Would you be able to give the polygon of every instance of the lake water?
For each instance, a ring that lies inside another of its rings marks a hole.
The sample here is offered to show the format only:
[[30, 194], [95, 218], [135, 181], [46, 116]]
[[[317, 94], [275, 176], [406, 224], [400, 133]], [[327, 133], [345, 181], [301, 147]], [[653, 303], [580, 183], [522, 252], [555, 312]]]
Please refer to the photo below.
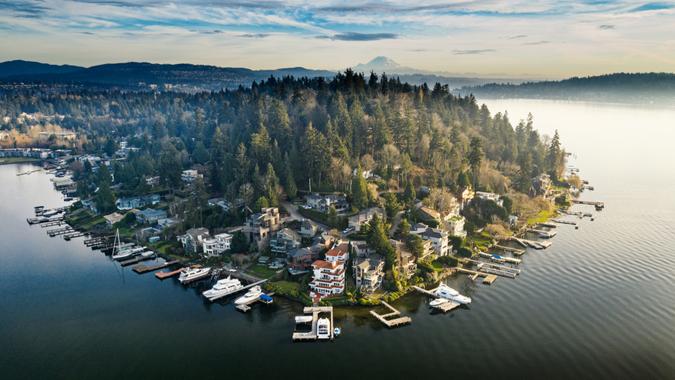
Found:
[[293, 316], [300, 311], [299, 305], [277, 298], [273, 306], [256, 305], [252, 311], [243, 315], [230, 304], [206, 304], [196, 288], [181, 287], [174, 278], [160, 282], [151, 274], [139, 275], [117, 265], [102, 253], [85, 248], [80, 240], [69, 242], [47, 236], [41, 227], [29, 227], [25, 221], [36, 205], [57, 206], [63, 203], [44, 173], [15, 176], [29, 165], [0, 165], [0, 379], [90, 378], [105, 379], [134, 378], [360, 378], [556, 378], [675, 379], [675, 185], [675, 111], [547, 101], [487, 101], [492, 112], [507, 110], [513, 123], [532, 112], [538, 129], [550, 135], [558, 128], [565, 148], [574, 154], [572, 162], [596, 189], [583, 197], [606, 202], [606, 209], [596, 214], [595, 221], [583, 220], [578, 231], [562, 225], [551, 249], [525, 253], [521, 276], [514, 280], [501, 278], [491, 286], [474, 284], [463, 275], [448, 281], [473, 299], [472, 307], [445, 314], [430, 314], [425, 298], [412, 294], [394, 304], [414, 319], [411, 325], [390, 331], [381, 326], [363, 309], [337, 310], [337, 323], [344, 334], [333, 343], [292, 344]]

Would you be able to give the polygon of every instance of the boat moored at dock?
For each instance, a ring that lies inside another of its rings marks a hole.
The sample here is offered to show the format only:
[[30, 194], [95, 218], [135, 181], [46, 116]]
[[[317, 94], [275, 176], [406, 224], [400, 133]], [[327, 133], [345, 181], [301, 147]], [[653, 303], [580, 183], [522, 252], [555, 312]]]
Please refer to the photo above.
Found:
[[460, 294], [458, 291], [442, 283], [434, 292], [437, 297], [444, 298], [457, 303], [464, 304], [469, 304], [472, 302], [471, 298]]
[[211, 272], [211, 268], [209, 266], [204, 268], [192, 268], [186, 269], [182, 271], [179, 277], [179, 281], [181, 284], [185, 284], [205, 278], [209, 276]]
[[217, 281], [215, 285], [210, 289], [202, 293], [204, 297], [205, 297], [211, 301], [214, 301], [232, 294], [244, 288], [239, 279], [234, 279], [230, 277], [225, 278]]

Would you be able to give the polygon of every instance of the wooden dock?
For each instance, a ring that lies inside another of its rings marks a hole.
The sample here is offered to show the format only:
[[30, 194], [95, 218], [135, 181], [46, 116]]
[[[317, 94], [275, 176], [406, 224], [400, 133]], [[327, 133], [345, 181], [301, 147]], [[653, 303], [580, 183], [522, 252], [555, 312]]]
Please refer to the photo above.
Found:
[[127, 266], [141, 262], [157, 258], [157, 257], [156, 253], [151, 256], [143, 256], [139, 253], [136, 257], [126, 260], [122, 261], [119, 262], [121, 266]]
[[[386, 302], [382, 301], [383, 305], [391, 311], [385, 314], [379, 314], [373, 310], [370, 311], [371, 315], [372, 315], [386, 326], [389, 328], [397, 327], [409, 324], [413, 321], [409, 316], [399, 316], [401, 315], [400, 311], [399, 311]], [[392, 318], [396, 316], [398, 318]]]
[[489, 285], [493, 284], [497, 279], [497, 275], [484, 272], [480, 271], [472, 270], [464, 268], [457, 268], [457, 271], [463, 273], [470, 275], [470, 278], [474, 281], [480, 277], [483, 277], [482, 283]]
[[174, 265], [179, 263], [181, 261], [175, 260], [171, 261], [168, 261], [160, 264], [154, 265], [150, 265], [140, 264], [133, 267], [132, 268], [133, 271], [139, 274], [141, 274], [153, 271]]
[[593, 201], [583, 200], [572, 199], [571, 202], [571, 203], [576, 204], [587, 205], [591, 205], [596, 207], [596, 209], [600, 209], [604, 208], [604, 202], [597, 201]]
[[[240, 311], [245, 313], [252, 309], [251, 305], [257, 302], [262, 302], [260, 303], [268, 304], [272, 303], [272, 301], [266, 302], [259, 297], [257, 298], [252, 300], [244, 304], [242, 304], [235, 306], [236, 309]], [[272, 297], [275, 293], [273, 292], [271, 293], [262, 293], [267, 296]]]
[[292, 335], [293, 341], [313, 341], [318, 340], [317, 331], [317, 324], [319, 317], [319, 313], [330, 313], [330, 340], [334, 340], [334, 329], [333, 306], [313, 306], [311, 307], [305, 307], [302, 311], [306, 314], [312, 314], [311, 331], [307, 332], [302, 332], [294, 331]]
[[164, 271], [156, 272], [155, 275], [157, 279], [163, 280], [177, 275], [185, 268], [181, 268], [171, 271]]
[[557, 231], [550, 231], [539, 229], [532, 228], [528, 228], [527, 231], [530, 232], [534, 233], [538, 235], [543, 238], [551, 238], [557, 235]]
[[523, 255], [526, 251], [526, 250], [507, 246], [499, 245], [495, 245], [494, 248], [500, 249], [506, 252], [509, 252], [513, 254], [514, 255], [519, 256]]
[[577, 226], [578, 224], [577, 222], [564, 220], [562, 219], [552, 219], [551, 221], [555, 223], [568, 225]]
[[515, 241], [524, 247], [528, 247], [536, 249], [545, 249], [551, 246], [552, 243], [548, 241], [537, 241], [520, 238], [515, 237], [511, 237], [511, 240]]

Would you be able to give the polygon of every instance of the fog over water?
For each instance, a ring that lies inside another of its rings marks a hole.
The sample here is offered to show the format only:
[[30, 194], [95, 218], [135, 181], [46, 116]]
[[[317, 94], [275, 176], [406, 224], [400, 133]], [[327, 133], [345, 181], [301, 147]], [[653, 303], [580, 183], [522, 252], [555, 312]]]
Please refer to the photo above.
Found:
[[584, 199], [605, 201], [606, 209], [600, 213], [585, 205], [577, 207], [595, 214], [595, 221], [581, 220], [579, 230], [561, 225], [550, 250], [528, 252], [523, 256], [522, 273], [516, 280], [500, 278], [491, 286], [473, 283], [464, 274], [449, 280], [452, 286], [473, 298], [472, 306], [445, 314], [430, 314], [425, 297], [410, 294], [394, 304], [413, 319], [412, 324], [392, 331], [383, 327], [368, 314], [369, 308], [338, 309], [336, 322], [344, 333], [333, 343], [292, 344], [290, 337], [299, 305], [277, 298], [272, 306], [257, 305], [246, 315], [235, 310], [231, 302], [207, 304], [199, 294], [206, 284], [185, 288], [174, 279], [159, 281], [152, 274], [138, 275], [116, 264], [100, 252], [87, 249], [80, 239], [69, 242], [46, 236], [45, 229], [25, 224], [35, 205], [57, 206], [63, 203], [44, 172], [16, 177], [27, 165], [0, 165], [0, 343], [0, 367], [2, 379], [85, 378], [109, 379], [130, 378], [308, 378], [476, 378], [675, 379], [675, 187], [675, 111], [599, 104], [519, 100], [485, 101], [492, 112], [507, 110], [513, 125], [532, 111], [536, 128], [551, 137], [557, 128], [566, 149], [573, 154], [570, 161], [596, 189], [583, 194]]

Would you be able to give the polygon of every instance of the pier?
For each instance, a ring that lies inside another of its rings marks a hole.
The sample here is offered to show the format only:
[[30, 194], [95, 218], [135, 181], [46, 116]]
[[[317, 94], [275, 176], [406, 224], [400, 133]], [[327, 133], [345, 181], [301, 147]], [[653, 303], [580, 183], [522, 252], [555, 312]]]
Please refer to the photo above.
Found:
[[173, 277], [179, 274], [185, 268], [181, 268], [171, 271], [163, 271], [157, 272], [155, 273], [155, 277], [161, 280], [163, 280], [167, 278]]
[[555, 223], [569, 225], [575, 226], [575, 228], [578, 224], [577, 222], [569, 221], [561, 219], [552, 219], [551, 221]]
[[157, 255], [153, 253], [153, 255], [149, 256], [143, 256], [140, 254], [133, 258], [119, 262], [122, 267], [127, 266], [152, 259], [156, 259]]
[[259, 297], [249, 301], [243, 304], [240, 304], [235, 307], [238, 310], [245, 313], [252, 309], [251, 305], [257, 302], [260, 302], [266, 304], [270, 304], [274, 301], [270, 298], [276, 293], [271, 292], [273, 293], [267, 293], [269, 294], [264, 293]]
[[214, 298], [209, 298], [209, 301], [214, 302], [222, 298], [235, 294], [253, 287], [264, 283], [267, 282], [267, 279], [263, 279], [244, 286], [241, 288], [219, 296]]
[[483, 277], [482, 283], [487, 285], [491, 285], [493, 283], [497, 280], [497, 275], [479, 271], [462, 268], [457, 267], [457, 271], [463, 273], [468, 274], [470, 278], [474, 281], [480, 277]]
[[485, 273], [496, 275], [504, 277], [514, 278], [522, 272], [518, 269], [507, 266], [499, 265], [493, 263], [489, 263], [481, 261], [469, 259], [466, 259], [466, 261], [477, 265], [477, 269]]
[[551, 238], [557, 235], [557, 231], [550, 231], [539, 229], [532, 228], [528, 228], [527, 231], [530, 232], [538, 234], [540, 237], [545, 238]]
[[551, 246], [552, 243], [548, 241], [537, 241], [520, 238], [515, 237], [511, 237], [511, 240], [515, 241], [524, 247], [528, 247], [536, 249], [545, 249]]
[[583, 200], [572, 199], [570, 203], [576, 204], [587, 205], [591, 205], [596, 207], [596, 209], [603, 209], [604, 207], [604, 202]]
[[506, 246], [500, 245], [495, 245], [494, 248], [500, 249], [506, 252], [509, 252], [517, 256], [519, 256], [523, 255], [526, 251], [526, 250], [513, 247]]
[[502, 262], [514, 264], [519, 264], [523, 261], [521, 259], [506, 257], [501, 256], [495, 257], [495, 255], [483, 252], [479, 252], [480, 257], [484, 257], [497, 262]]
[[[391, 312], [384, 314], [379, 314], [373, 310], [370, 311], [371, 315], [372, 315], [389, 328], [392, 328], [409, 324], [413, 321], [410, 317], [406, 316], [399, 316], [401, 315], [400, 311], [399, 311], [389, 304], [383, 301], [382, 300], [382, 304]], [[398, 318], [392, 318], [396, 316]]]
[[334, 340], [334, 329], [333, 306], [313, 306], [311, 307], [305, 307], [303, 310], [304, 314], [311, 314], [312, 318], [311, 325], [311, 330], [307, 332], [294, 331], [292, 335], [292, 341], [314, 341], [318, 339], [318, 333], [317, 324], [319, 317], [320, 313], [330, 313], [330, 324], [329, 328], [330, 332], [330, 340]]
[[69, 226], [67, 226], [62, 228], [49, 230], [48, 229], [47, 234], [51, 237], [53, 237], [63, 235], [74, 232], [76, 231]]
[[180, 262], [177, 260], [172, 260], [174, 261], [169, 261], [159, 264], [154, 265], [150, 265], [140, 264], [133, 267], [132, 268], [133, 271], [139, 274], [141, 274], [165, 268], [175, 264], [178, 264]]

